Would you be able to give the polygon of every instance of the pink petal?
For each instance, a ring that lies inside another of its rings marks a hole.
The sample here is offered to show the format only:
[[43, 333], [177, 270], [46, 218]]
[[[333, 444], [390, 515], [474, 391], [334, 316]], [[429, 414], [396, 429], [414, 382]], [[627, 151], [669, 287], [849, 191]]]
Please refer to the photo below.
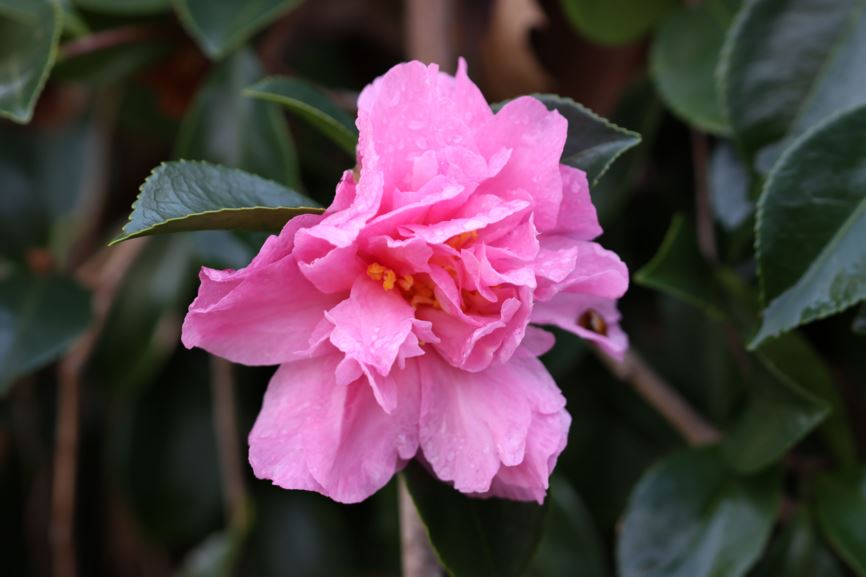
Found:
[[199, 294], [190, 306], [183, 325], [182, 340], [186, 348], [199, 347], [235, 362], [252, 365], [278, 364], [307, 356], [311, 336], [324, 317], [324, 312], [338, 302], [334, 297], [322, 294], [301, 275], [294, 258], [289, 254], [292, 248], [292, 238], [299, 227], [321, 217], [299, 217], [288, 224], [278, 237], [270, 237], [249, 266], [237, 271], [221, 271], [205, 268], [201, 269]]
[[[325, 313], [326, 318], [335, 326], [330, 336], [331, 343], [346, 355], [338, 368], [340, 374], [347, 374], [346, 380], [353, 380], [359, 377], [361, 372], [368, 376], [377, 400], [385, 411], [390, 413], [396, 405], [396, 392], [387, 380], [381, 378], [389, 375], [401, 351], [412, 353], [413, 349], [406, 349], [406, 342], [417, 347], [418, 340], [412, 332], [415, 322], [413, 309], [396, 289], [385, 290], [381, 283], [375, 282], [365, 275], [357, 279], [352, 289], [350, 297]], [[343, 384], [344, 377], [338, 376], [338, 383]], [[358, 367], [357, 372], [351, 369], [354, 364]]]
[[484, 493], [490, 490], [492, 481], [503, 467], [516, 467], [527, 460], [527, 449], [533, 446], [529, 434], [535, 415], [562, 412], [565, 401], [541, 363], [534, 356], [520, 351], [508, 363], [492, 366], [476, 374], [457, 369], [432, 353], [417, 361], [421, 376], [420, 441], [425, 460], [440, 479], [454, 483], [456, 489], [469, 493]]
[[629, 280], [627, 267], [617, 255], [594, 242], [570, 240], [566, 237], [541, 235], [541, 248], [536, 264], [536, 272], [539, 277], [539, 285], [534, 296], [541, 301], [548, 300], [561, 291], [581, 293], [609, 299], [619, 299], [628, 288]]
[[563, 198], [559, 159], [564, 146], [567, 130], [567, 121], [557, 112], [548, 110], [541, 102], [531, 97], [521, 97], [509, 102], [479, 132], [476, 138], [481, 152], [489, 158], [504, 147], [511, 148], [511, 155], [507, 163], [497, 175], [485, 182], [479, 191], [498, 194], [505, 199], [512, 199], [517, 191], [526, 191], [534, 201], [535, 222], [541, 232], [555, 228]]
[[[620, 316], [614, 300], [588, 295], [564, 292], [557, 295], [549, 302], [536, 302], [532, 314], [531, 322], [538, 324], [556, 326], [596, 343], [610, 356], [620, 360], [628, 346], [628, 338], [619, 326]], [[592, 329], [592, 318], [585, 315], [600, 315], [604, 325], [604, 331], [600, 333]], [[581, 324], [582, 319], [589, 328]]]
[[556, 464], [558, 457], [566, 446], [571, 417], [565, 410], [550, 414], [535, 414], [528, 433], [524, 460], [518, 466], [502, 466], [492, 482], [488, 495], [522, 501], [535, 501], [542, 504], [546, 495], [550, 476]]
[[417, 376], [412, 368], [395, 373], [399, 380], [397, 410], [390, 415], [382, 411], [363, 378], [346, 385], [337, 385], [334, 374], [341, 355], [333, 353], [315, 359], [304, 360], [281, 366], [272, 379], [265, 397], [262, 409], [250, 435], [250, 462], [257, 477], [267, 479], [284, 488], [316, 491], [339, 502], [352, 503], [361, 501], [380, 489], [417, 451], [417, 430], [419, 403]]
[[569, 233], [575, 238], [581, 240], [592, 240], [601, 234], [602, 230], [597, 217], [597, 213], [591, 199], [586, 175], [583, 171], [569, 166], [561, 165], [560, 172], [562, 177], [563, 195], [563, 201], [560, 210], [556, 227], [556, 233]]

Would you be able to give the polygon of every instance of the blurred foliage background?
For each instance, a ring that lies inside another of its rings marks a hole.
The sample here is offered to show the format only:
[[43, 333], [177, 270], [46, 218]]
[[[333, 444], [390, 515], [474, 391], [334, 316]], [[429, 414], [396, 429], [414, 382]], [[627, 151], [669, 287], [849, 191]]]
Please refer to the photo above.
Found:
[[[247, 96], [243, 90], [271, 74], [313, 83], [339, 113], [351, 116], [359, 89], [396, 63], [416, 56], [453, 70], [460, 54], [491, 103], [527, 93], [559, 93], [642, 135], [642, 143], [624, 154], [592, 191], [605, 233], [601, 240], [627, 262], [636, 279], [620, 307], [637, 356], [612, 370], [576, 338], [562, 332], [545, 361], [566, 395], [574, 423], [544, 510], [485, 508], [428, 486], [418, 505], [445, 564], [455, 575], [573, 575], [589, 577], [770, 577], [866, 575], [866, 477], [861, 466], [866, 435], [866, 308], [852, 306], [866, 298], [866, 7], [862, 0], [479, 0], [0, 0], [0, 142], [0, 574], [30, 576], [383, 576], [401, 573], [396, 484], [361, 504], [345, 507], [313, 494], [283, 491], [253, 478], [245, 462], [245, 441], [272, 370], [232, 367], [179, 345], [180, 322], [195, 292], [197, 267], [243, 267], [264, 239], [262, 234], [209, 231], [135, 239], [111, 248], [144, 179], [159, 162], [181, 158], [217, 162], [263, 176], [328, 204], [340, 173], [355, 164], [345, 147], [278, 104]], [[693, 435], [642, 390], [648, 377], [670, 388], [710, 426], [710, 438]]]

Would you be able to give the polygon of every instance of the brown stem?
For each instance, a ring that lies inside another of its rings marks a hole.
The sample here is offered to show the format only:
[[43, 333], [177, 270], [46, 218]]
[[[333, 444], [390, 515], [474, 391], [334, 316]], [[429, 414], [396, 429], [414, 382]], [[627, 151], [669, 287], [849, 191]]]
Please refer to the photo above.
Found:
[[430, 545], [428, 535], [409, 492], [404, 479], [401, 475], [398, 479], [398, 496], [402, 560], [402, 577], [441, 577], [442, 573], [437, 559]]
[[92, 351], [97, 342], [122, 278], [145, 243], [141, 241], [129, 241], [112, 250], [104, 262], [94, 288], [93, 307], [93, 320], [87, 331], [79, 338], [59, 364], [58, 385], [58, 410], [52, 490], [52, 508], [51, 537], [53, 572], [54, 577], [75, 577], [77, 573], [74, 530], [75, 504], [77, 473], [77, 458], [79, 437], [80, 403], [82, 374]]
[[701, 253], [707, 261], [715, 263], [718, 259], [716, 244], [715, 231], [710, 199], [708, 170], [709, 158], [707, 140], [705, 135], [693, 130], [691, 134], [692, 154], [694, 177], [698, 245]]
[[602, 352], [596, 351], [599, 357], [617, 377], [627, 383], [657, 411], [665, 418], [667, 422], [683, 436], [690, 445], [706, 445], [719, 440], [721, 436], [719, 431], [699, 414], [634, 351], [630, 350], [626, 353], [622, 362], [617, 362]]
[[156, 37], [160, 32], [160, 28], [149, 26], [125, 26], [97, 32], [68, 42], [60, 46], [59, 55], [61, 60], [68, 59], [104, 50], [118, 46], [140, 42]]
[[453, 0], [405, 0], [405, 15], [406, 49], [410, 57], [427, 63], [438, 63], [443, 71], [453, 71], [455, 64], [455, 58], [453, 52], [453, 16], [455, 8]]
[[234, 382], [231, 364], [226, 360], [216, 357], [211, 357], [211, 382], [213, 398], [214, 428], [217, 441], [225, 503], [226, 515], [232, 528], [241, 530], [247, 526], [247, 499], [244, 484], [243, 470], [240, 457], [241, 450], [238, 441], [235, 400], [234, 395]]

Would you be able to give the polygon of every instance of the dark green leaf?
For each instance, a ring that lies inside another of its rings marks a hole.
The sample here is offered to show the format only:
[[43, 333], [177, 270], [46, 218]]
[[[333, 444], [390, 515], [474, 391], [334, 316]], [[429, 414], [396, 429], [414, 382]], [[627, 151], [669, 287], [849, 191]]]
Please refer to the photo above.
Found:
[[594, 0], [560, 0], [563, 11], [574, 28], [584, 36], [593, 41], [605, 44], [620, 44], [635, 40], [647, 33], [676, 4], [675, 0], [608, 0], [601, 2]]
[[591, 185], [595, 185], [612, 164], [626, 151], [638, 145], [642, 137], [635, 132], [621, 128], [601, 117], [585, 107], [568, 98], [550, 94], [536, 94], [532, 95], [539, 100], [550, 110], [557, 110], [568, 122], [568, 133], [561, 160], [562, 163], [585, 171]]
[[184, 25], [206, 54], [215, 59], [221, 58], [242, 44], [258, 31], [299, 4], [301, 0], [246, 0], [242, 2], [235, 0], [174, 0], [175, 6]]
[[832, 119], [808, 133], [786, 152], [768, 178], [758, 209], [756, 250], [762, 287], [762, 300], [766, 304], [761, 327], [751, 344], [752, 348], [774, 336], [806, 323], [843, 310], [866, 298], [866, 138], [866, 105]]
[[46, 130], [29, 127], [25, 129], [11, 125], [0, 126], [0, 178], [3, 208], [0, 212], [0, 255], [20, 260], [26, 251], [37, 247], [41, 249], [54, 248], [53, 257], [62, 261], [71, 244], [68, 240], [85, 216], [75, 211], [86, 191], [93, 187], [88, 170], [99, 157], [92, 123], [86, 118], [79, 123], [60, 129]]
[[244, 91], [247, 96], [279, 103], [300, 116], [354, 157], [358, 138], [358, 131], [351, 116], [332, 101], [328, 95], [313, 85], [298, 78], [280, 77], [269, 77], [258, 82]]
[[805, 508], [800, 510], [787, 526], [776, 541], [772, 543], [767, 554], [750, 577], [844, 577], [844, 573], [833, 555], [824, 546], [812, 525], [812, 512]]
[[554, 476], [551, 480], [551, 485], [548, 497], [550, 504], [541, 541], [529, 569], [526, 574], [533, 577], [604, 577], [608, 575], [603, 544], [593, 520], [580, 497], [566, 480]]
[[764, 370], [754, 367], [749, 390], [749, 401], [742, 413], [726, 434], [722, 444], [722, 453], [735, 469], [744, 473], [759, 471], [778, 462], [787, 452], [820, 424], [830, 412], [829, 406], [813, 395], [802, 389], [793, 381], [782, 383]]
[[73, 0], [75, 4], [81, 7], [92, 11], [113, 14], [131, 15], [157, 13], [170, 10], [171, 4], [171, 0]]
[[176, 157], [220, 163], [258, 175], [294, 188], [299, 188], [298, 167], [294, 145], [279, 110], [275, 105], [245, 98], [242, 93], [243, 89], [262, 75], [262, 68], [251, 50], [240, 50], [217, 66], [199, 90], [194, 103], [185, 116], [176, 146]]
[[832, 414], [821, 426], [820, 433], [840, 465], [848, 467], [853, 466], [857, 460], [857, 449], [846, 410], [830, 370], [808, 341], [795, 331], [765, 344], [755, 351], [755, 356], [761, 364], [777, 381], [793, 390], [799, 390], [819, 399], [821, 403], [831, 408]]
[[760, 555], [769, 537], [781, 499], [780, 480], [775, 471], [752, 477], [741, 477], [728, 469], [715, 447], [681, 452], [666, 459], [649, 470], [636, 487], [626, 512], [617, 552], [618, 565], [622, 577], [738, 577], [744, 575]]
[[171, 363], [139, 394], [116, 404], [115, 408], [122, 417], [116, 420], [117, 426], [107, 440], [110, 445], [111, 464], [115, 469], [115, 478], [121, 479], [137, 523], [146, 537], [154, 541], [176, 546], [200, 541], [217, 530], [223, 508], [222, 491], [212, 412], [212, 400], [208, 369], [208, 356], [200, 351], [182, 351], [174, 356]]
[[507, 577], [520, 575], [526, 568], [534, 553], [543, 528], [546, 508], [535, 504], [499, 499], [482, 500], [466, 496], [433, 478], [418, 463], [412, 462], [404, 473], [407, 485], [420, 515], [427, 528], [430, 539], [441, 561], [454, 577]]
[[681, 214], [677, 214], [672, 221], [661, 246], [651, 261], [635, 274], [635, 281], [640, 284], [680, 298], [705, 311], [717, 320], [723, 318], [726, 307], [724, 303], [724, 296], [715, 280], [713, 271], [697, 251], [697, 237], [694, 228]]
[[866, 469], [858, 472], [826, 474], [819, 478], [815, 488], [815, 504], [818, 521], [825, 536], [839, 555], [862, 577], [866, 575], [866, 531], [864, 531], [864, 519], [866, 519]]
[[686, 4], [667, 16], [660, 26], [653, 43], [651, 55], [651, 72], [661, 95], [671, 109], [685, 121], [707, 132], [722, 134], [729, 132], [729, 127], [722, 109], [714, 72], [719, 60], [726, 32], [740, 4], [740, 0], [709, 0], [700, 3]]
[[117, 46], [59, 61], [52, 72], [52, 78], [71, 83], [86, 84], [98, 87], [110, 86], [126, 79], [162, 58], [171, 50], [171, 45], [162, 40], [154, 40], [132, 44]]
[[141, 191], [134, 204], [130, 218], [122, 233], [113, 243], [145, 235], [181, 231], [231, 229], [270, 231], [279, 231], [288, 220], [300, 214], [322, 212], [313, 201], [276, 183], [239, 170], [201, 162], [178, 161], [160, 164], [141, 187]]
[[[831, 374], [821, 359], [804, 339], [794, 332], [766, 344], [754, 351], [749, 371], [751, 396], [747, 410], [734, 425], [725, 452], [740, 469], [747, 470], [758, 469], [772, 462], [807, 434], [827, 416], [827, 408], [834, 412], [821, 427], [821, 433], [841, 464], [849, 464], [854, 458], [854, 444], [843, 406]], [[712, 318], [728, 320], [743, 335], [752, 334], [757, 306], [756, 298], [750, 288], [728, 270], [714, 271], [703, 261], [698, 253], [694, 231], [677, 215], [657, 255], [652, 261], [636, 274], [636, 282], [681, 299], [703, 310]], [[732, 346], [742, 346], [738, 340]]]
[[731, 231], [736, 229], [742, 224], [754, 213], [755, 207], [750, 197], [751, 178], [748, 169], [738, 157], [734, 147], [727, 141], [720, 141], [715, 147], [712, 154], [709, 170], [709, 192], [715, 218], [726, 230]]
[[87, 327], [90, 319], [89, 295], [74, 283], [64, 278], [45, 278], [16, 273], [0, 279], [0, 394], [4, 394], [15, 379], [40, 368], [58, 358]]
[[866, 68], [862, 64], [866, 59], [866, 3], [861, 0], [757, 0], [748, 3], [739, 14], [728, 38], [719, 72], [722, 95], [736, 139], [750, 158], [757, 157], [757, 166], [761, 172], [767, 172], [775, 160], [794, 138], [834, 113], [866, 101]]
[[25, 123], [30, 121], [39, 94], [43, 87], [55, 58], [63, 19], [62, 8], [57, 0], [0, 0], [0, 117], [7, 117], [16, 122]]

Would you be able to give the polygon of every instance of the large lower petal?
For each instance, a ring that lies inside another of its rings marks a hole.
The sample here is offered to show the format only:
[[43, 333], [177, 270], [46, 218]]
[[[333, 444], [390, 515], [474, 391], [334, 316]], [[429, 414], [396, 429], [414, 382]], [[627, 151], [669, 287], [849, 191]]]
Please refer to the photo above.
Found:
[[399, 380], [397, 408], [391, 415], [385, 413], [374, 398], [371, 389], [363, 378], [346, 385], [338, 385], [335, 376], [336, 367], [343, 355], [335, 351], [316, 359], [304, 360], [281, 366], [270, 382], [260, 413], [249, 437], [250, 462], [257, 477], [271, 480], [280, 487], [316, 491], [339, 502], [350, 503], [362, 501], [383, 487], [391, 478], [417, 452], [417, 432], [419, 397], [416, 371], [413, 365], [394, 373]]
[[516, 467], [536, 459], [534, 452], [535, 441], [531, 439], [533, 422], [541, 415], [558, 414], [564, 411], [564, 399], [544, 367], [533, 355], [521, 350], [507, 363], [492, 366], [476, 374], [456, 369], [435, 354], [430, 353], [417, 360], [421, 377], [420, 443], [426, 461], [439, 478], [453, 483], [456, 489], [468, 493], [488, 493], [495, 477], [505, 467]]

